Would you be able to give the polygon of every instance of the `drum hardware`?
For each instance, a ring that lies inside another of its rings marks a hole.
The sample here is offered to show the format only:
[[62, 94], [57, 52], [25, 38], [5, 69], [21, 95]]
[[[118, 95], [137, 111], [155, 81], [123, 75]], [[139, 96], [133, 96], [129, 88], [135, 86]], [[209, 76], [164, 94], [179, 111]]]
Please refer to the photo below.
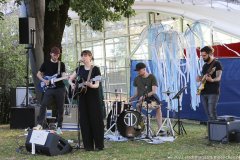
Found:
[[[120, 95], [120, 101], [116, 101], [114, 102], [112, 106], [112, 112], [111, 110], [107, 118], [107, 126], [108, 130], [106, 131], [104, 135], [108, 134], [110, 132], [116, 136], [117, 136], [118, 132], [117, 125], [117, 120], [119, 115], [122, 111], [122, 106], [124, 102], [125, 101], [121, 101], [121, 94]], [[116, 88], [115, 90], [115, 96], [116, 100], [118, 99], [118, 93]], [[122, 88], [120, 91], [120, 93], [122, 92]]]
[[167, 94], [167, 104], [168, 102], [167, 109], [167, 116], [161, 126], [156, 134], [156, 136], [158, 135], [163, 128], [164, 127], [166, 128], [168, 133], [172, 135], [174, 138], [175, 136], [175, 135], [171, 121], [170, 117], [169, 119], [169, 114], [171, 107], [170, 103], [171, 104], [170, 94], [173, 93], [175, 93], [168, 90], [170, 89], [166, 90], [168, 91], [162, 92], [163, 93]]

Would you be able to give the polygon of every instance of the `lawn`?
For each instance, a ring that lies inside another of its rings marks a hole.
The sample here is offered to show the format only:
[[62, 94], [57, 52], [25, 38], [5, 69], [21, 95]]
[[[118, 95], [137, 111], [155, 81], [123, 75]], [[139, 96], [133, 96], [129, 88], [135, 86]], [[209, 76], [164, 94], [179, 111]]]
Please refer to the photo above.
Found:
[[[0, 125], [0, 159], [15, 160], [20, 160], [32, 159], [36, 160], [45, 159], [43, 160], [52, 159], [60, 160], [75, 159], [79, 159], [83, 160], [86, 159], [115, 160], [144, 159], [142, 160], [151, 159], [217, 159], [215, 160], [224, 159], [240, 159], [240, 145], [237, 143], [230, 143], [226, 144], [216, 143], [210, 143], [207, 139], [203, 138], [206, 136], [206, 126], [202, 125], [198, 125], [200, 123], [185, 121], [184, 126], [187, 132], [187, 135], [178, 136], [174, 142], [168, 142], [161, 144], [150, 144], [143, 141], [139, 141], [113, 142], [105, 141], [105, 148], [103, 151], [95, 152], [91, 151], [87, 152], [82, 149], [78, 150], [75, 150], [71, 153], [63, 155], [51, 157], [43, 155], [32, 155], [24, 149], [20, 152], [15, 152], [19, 145], [24, 145], [25, 141], [24, 133], [27, 133], [23, 130], [10, 130], [8, 125]], [[62, 137], [66, 139], [77, 139], [77, 132], [64, 132]]]

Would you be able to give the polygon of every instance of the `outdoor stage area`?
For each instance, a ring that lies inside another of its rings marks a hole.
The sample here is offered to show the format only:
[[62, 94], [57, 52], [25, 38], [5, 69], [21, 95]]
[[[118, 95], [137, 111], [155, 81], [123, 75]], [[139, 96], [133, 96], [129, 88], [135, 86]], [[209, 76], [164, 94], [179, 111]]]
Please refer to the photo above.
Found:
[[[186, 130], [187, 134], [181, 135], [177, 135], [175, 140], [172, 142], [167, 142], [159, 144], [150, 144], [145, 141], [141, 140], [130, 140], [122, 142], [110, 141], [105, 140], [105, 147], [103, 151], [89, 151], [87, 152], [83, 149], [75, 149], [71, 152], [63, 155], [55, 156], [49, 156], [37, 154], [33, 155], [29, 152], [26, 151], [25, 147], [19, 147], [24, 146], [26, 139], [26, 131], [22, 129], [10, 129], [10, 125], [0, 125], [0, 159], [14, 160], [25, 159], [32, 159], [36, 160], [41, 159], [65, 159], [88, 159], [115, 160], [119, 159], [123, 160], [136, 159], [200, 159], [240, 159], [240, 152], [239, 154], [240, 147], [239, 143], [234, 143], [232, 142], [224, 144], [219, 142], [209, 142], [209, 140], [205, 138], [207, 134], [206, 125], [200, 125], [199, 122], [194, 121], [184, 120], [183, 123], [184, 127]], [[77, 131], [63, 131], [62, 137], [67, 140], [77, 140]], [[76, 145], [73, 142], [71, 145], [72, 146]], [[153, 128], [154, 128], [156, 124], [153, 124]]]

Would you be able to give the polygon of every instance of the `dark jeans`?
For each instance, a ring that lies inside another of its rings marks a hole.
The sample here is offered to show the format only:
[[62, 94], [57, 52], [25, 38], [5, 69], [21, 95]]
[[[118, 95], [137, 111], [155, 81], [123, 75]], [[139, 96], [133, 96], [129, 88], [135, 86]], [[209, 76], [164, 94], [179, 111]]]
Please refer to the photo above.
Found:
[[219, 98], [219, 95], [217, 94], [203, 94], [205, 95], [201, 95], [201, 101], [203, 105], [205, 112], [208, 118], [208, 120], [216, 120], [217, 118], [217, 113], [216, 109]]
[[38, 117], [38, 124], [43, 125], [43, 123], [45, 119], [47, 106], [49, 106], [51, 101], [54, 100], [56, 104], [57, 114], [58, 112], [57, 118], [58, 126], [61, 127], [62, 127], [63, 117], [64, 108], [65, 96], [65, 89], [66, 88], [63, 87], [59, 88], [47, 89], [42, 100], [40, 111], [40, 113]]

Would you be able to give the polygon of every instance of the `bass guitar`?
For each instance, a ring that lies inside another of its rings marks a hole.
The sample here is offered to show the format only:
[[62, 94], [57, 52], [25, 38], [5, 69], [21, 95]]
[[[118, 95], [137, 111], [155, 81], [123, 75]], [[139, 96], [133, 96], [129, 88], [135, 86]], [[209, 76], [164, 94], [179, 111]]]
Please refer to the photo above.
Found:
[[40, 85], [39, 89], [40, 87], [40, 91], [44, 92], [48, 89], [50, 88], [54, 88], [56, 87], [55, 83], [60, 81], [63, 80], [70, 78], [68, 77], [70, 76], [66, 76], [58, 78], [57, 79], [58, 74], [56, 74], [52, 76], [47, 76], [43, 77], [43, 79], [48, 80], [49, 80], [49, 84], [47, 85], [46, 86], [45, 82], [41, 81], [39, 87]]
[[[77, 84], [77, 87], [79, 91], [77, 92], [81, 95], [84, 95], [87, 91], [86, 80], [85, 82], [83, 78], [82, 81], [82, 82]], [[101, 81], [102, 80], [102, 76], [97, 76], [89, 80], [89, 82], [97, 81]]]
[[203, 76], [197, 91], [197, 95], [200, 95], [202, 90], [205, 88], [206, 80], [206, 76], [211, 76], [216, 69], [216, 67], [213, 67], [210, 72], [206, 74]]

